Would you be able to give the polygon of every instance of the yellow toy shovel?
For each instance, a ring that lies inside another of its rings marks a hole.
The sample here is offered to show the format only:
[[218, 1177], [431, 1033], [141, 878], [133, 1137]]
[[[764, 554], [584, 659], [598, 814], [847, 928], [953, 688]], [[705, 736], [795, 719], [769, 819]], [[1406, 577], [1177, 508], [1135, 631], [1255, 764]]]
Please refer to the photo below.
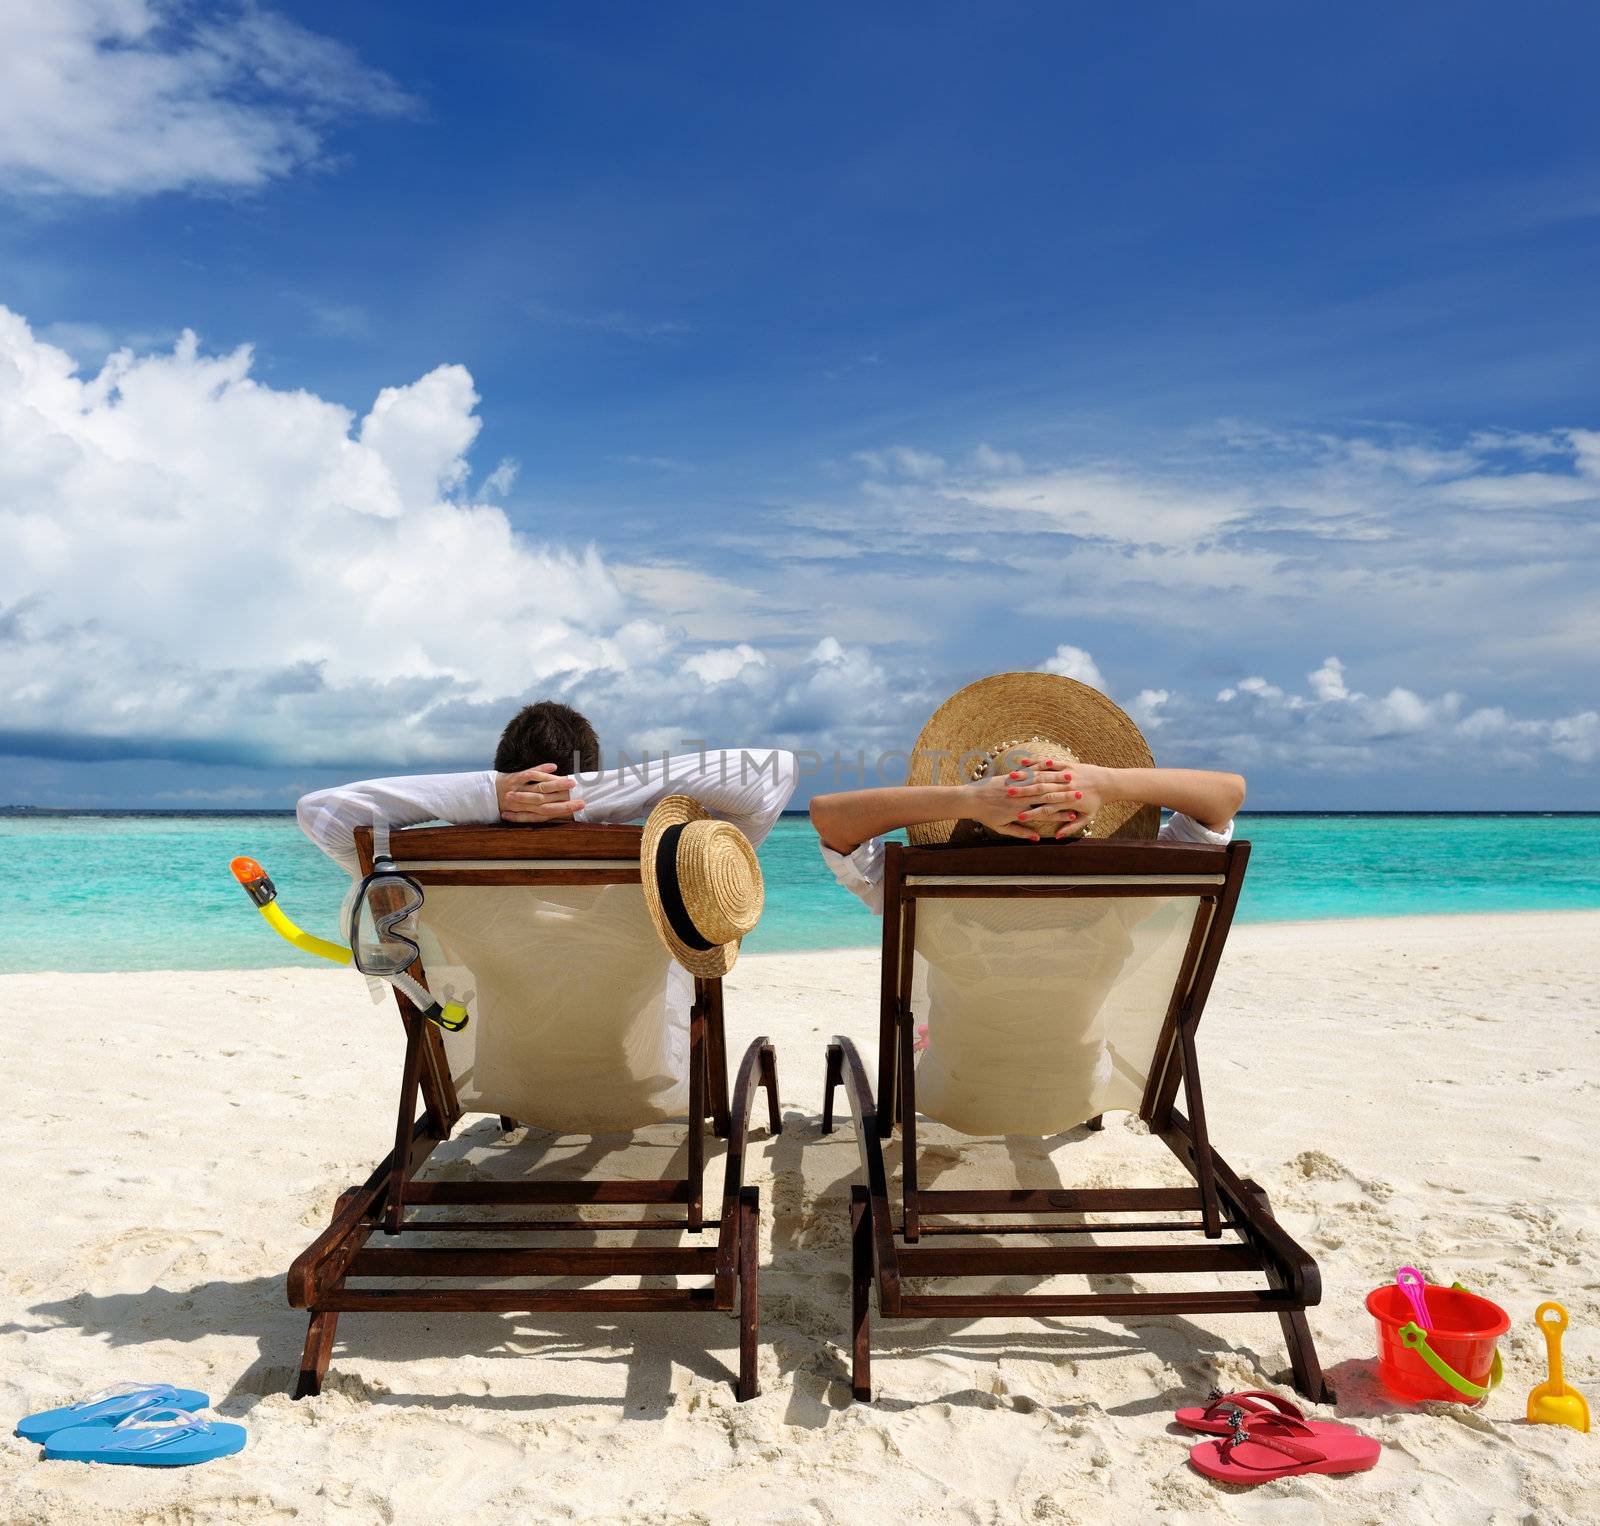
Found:
[[1528, 1398], [1527, 1418], [1530, 1423], [1561, 1424], [1585, 1433], [1591, 1428], [1587, 1402], [1581, 1394], [1564, 1383], [1561, 1349], [1561, 1338], [1568, 1325], [1568, 1313], [1558, 1302], [1545, 1302], [1535, 1311], [1535, 1322], [1544, 1335], [1547, 1348], [1549, 1379], [1533, 1388]]

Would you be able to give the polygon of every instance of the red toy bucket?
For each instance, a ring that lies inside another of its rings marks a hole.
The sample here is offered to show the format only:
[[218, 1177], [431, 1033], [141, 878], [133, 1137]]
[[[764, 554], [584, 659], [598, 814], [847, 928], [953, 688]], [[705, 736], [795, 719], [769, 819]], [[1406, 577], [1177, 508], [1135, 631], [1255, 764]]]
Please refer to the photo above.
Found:
[[1391, 1282], [1370, 1292], [1365, 1304], [1377, 1322], [1379, 1337], [1378, 1374], [1385, 1387], [1401, 1398], [1412, 1402], [1431, 1400], [1477, 1403], [1500, 1382], [1501, 1365], [1496, 1342], [1509, 1329], [1510, 1316], [1498, 1306], [1458, 1285], [1448, 1287], [1426, 1284], [1424, 1294], [1433, 1329], [1425, 1333], [1417, 1326], [1411, 1303], [1401, 1288]]

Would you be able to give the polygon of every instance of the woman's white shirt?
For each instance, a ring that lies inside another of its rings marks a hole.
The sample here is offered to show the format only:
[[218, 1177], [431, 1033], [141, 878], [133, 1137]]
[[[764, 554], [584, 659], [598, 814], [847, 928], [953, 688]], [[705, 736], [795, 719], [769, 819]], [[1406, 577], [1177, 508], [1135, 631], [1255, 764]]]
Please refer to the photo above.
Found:
[[[819, 842], [823, 857], [838, 882], [853, 893], [876, 914], [881, 915], [883, 908], [884, 838], [874, 837], [862, 843], [849, 854], [842, 854]], [[1213, 831], [1185, 814], [1174, 812], [1162, 823], [1158, 836], [1160, 842], [1225, 846], [1231, 841], [1234, 823], [1230, 820], [1222, 831]]]

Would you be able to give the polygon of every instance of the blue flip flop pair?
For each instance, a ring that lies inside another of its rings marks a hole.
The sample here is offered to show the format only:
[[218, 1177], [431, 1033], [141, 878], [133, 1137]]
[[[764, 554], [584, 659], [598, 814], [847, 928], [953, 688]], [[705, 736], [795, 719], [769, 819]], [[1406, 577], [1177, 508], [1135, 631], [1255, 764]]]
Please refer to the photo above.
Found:
[[239, 1453], [246, 1443], [246, 1430], [237, 1424], [201, 1419], [196, 1412], [208, 1409], [211, 1402], [206, 1394], [162, 1384], [124, 1383], [98, 1392], [72, 1405], [28, 1415], [15, 1427], [15, 1435], [44, 1444], [44, 1458], [148, 1466], [185, 1466]]

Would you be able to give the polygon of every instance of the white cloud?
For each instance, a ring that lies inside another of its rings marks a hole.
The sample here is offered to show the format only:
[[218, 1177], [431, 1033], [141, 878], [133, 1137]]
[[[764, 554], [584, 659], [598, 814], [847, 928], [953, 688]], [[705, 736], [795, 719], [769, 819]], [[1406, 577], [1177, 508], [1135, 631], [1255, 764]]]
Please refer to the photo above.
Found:
[[1054, 654], [1040, 665], [1038, 670], [1071, 678], [1102, 691], [1106, 689], [1105, 680], [1090, 654], [1080, 647], [1064, 644], [1058, 646]]
[[[116, 353], [88, 378], [9, 310], [0, 308], [0, 632], [0, 751], [69, 759], [142, 755], [284, 764], [373, 759], [416, 765], [481, 757], [514, 705], [539, 694], [566, 697], [592, 714], [610, 748], [711, 737], [727, 742], [811, 745], [833, 728], [854, 738], [894, 737], [926, 696], [889, 676], [868, 650], [825, 635], [808, 651], [780, 659], [745, 641], [697, 650], [649, 594], [683, 596], [673, 577], [618, 579], [598, 551], [537, 544], [515, 531], [501, 508], [470, 493], [467, 453], [478, 432], [477, 393], [465, 369], [444, 364], [409, 385], [383, 388], [364, 418], [307, 391], [277, 391], [252, 376], [250, 350], [207, 355], [189, 333], [167, 354]], [[740, 595], [732, 585], [691, 579], [695, 597]]]
[[268, 800], [276, 792], [260, 786], [226, 786], [211, 789], [189, 788], [174, 790], [161, 790], [153, 792], [152, 799], [184, 809], [209, 805], [216, 806], [259, 804]]
[[678, 320], [648, 317], [621, 311], [589, 311], [564, 307], [538, 300], [525, 303], [525, 310], [531, 319], [551, 326], [606, 334], [638, 341], [649, 341], [680, 338], [693, 332], [692, 325]]
[[612, 458], [621, 464], [647, 467], [662, 471], [687, 473], [697, 470], [695, 463], [674, 457], [656, 454], [625, 453]]
[[618, 661], [625, 601], [596, 555], [534, 548], [516, 537], [499, 509], [449, 498], [466, 473], [463, 452], [477, 431], [471, 378], [459, 367], [441, 367], [408, 387], [386, 388], [356, 431], [348, 411], [305, 392], [277, 392], [251, 377], [249, 350], [208, 357], [188, 334], [171, 353], [138, 358], [122, 350], [91, 380], [79, 379], [67, 355], [35, 339], [20, 318], [0, 308], [0, 536], [11, 549], [0, 578], [12, 638], [0, 646], [0, 691], [9, 730], [210, 739], [244, 736], [265, 755], [309, 757], [343, 747], [417, 756], [437, 746], [425, 717], [448, 700], [514, 694], [548, 675]]
[[1249, 494], [1237, 489], [1210, 490], [1165, 483], [1137, 474], [1095, 466], [957, 480], [939, 484], [945, 498], [987, 512], [992, 522], [1019, 526], [1022, 530], [1049, 531], [1131, 545], [1168, 545], [1191, 547], [1242, 519], [1250, 506]]
[[279, 392], [252, 378], [249, 350], [206, 356], [189, 334], [167, 355], [115, 354], [96, 377], [80, 379], [67, 354], [35, 338], [21, 318], [0, 308], [0, 537], [9, 549], [0, 568], [0, 705], [7, 731], [56, 738], [66, 753], [90, 739], [154, 738], [163, 746], [216, 745], [267, 759], [372, 756], [417, 759], [452, 754], [485, 725], [472, 706], [506, 704], [532, 687], [669, 660], [674, 642], [663, 628], [640, 618], [597, 554], [532, 545], [514, 533], [501, 509], [457, 495], [467, 476], [465, 453], [478, 429], [472, 380], [460, 366], [442, 366], [408, 386], [385, 388], [364, 420], [308, 392]]
[[370, 339], [375, 331], [375, 324], [371, 313], [362, 304], [335, 302], [312, 298], [305, 300], [315, 332], [322, 336], [347, 340]]
[[610, 564], [614, 577], [627, 595], [660, 611], [693, 640], [719, 643], [736, 642], [762, 628], [763, 596], [755, 590], [697, 568], [676, 564], [659, 558], [642, 564], [614, 561]]
[[1574, 764], [1585, 765], [1600, 761], [1600, 712], [1590, 710], [1552, 719], [1520, 719], [1509, 716], [1503, 707], [1486, 707], [1474, 711], [1462, 720], [1458, 728], [1461, 736], [1494, 752], [1526, 763], [1544, 749]]
[[410, 99], [387, 75], [364, 64], [346, 46], [255, 4], [219, 14], [164, 0], [0, 0], [0, 187], [30, 194], [140, 195], [183, 189], [256, 186], [318, 159], [327, 125], [336, 115], [396, 113], [411, 109]]
[[1345, 685], [1343, 663], [1336, 657], [1329, 657], [1321, 667], [1309, 675], [1309, 681], [1316, 699], [1324, 701], [1347, 699], [1350, 693]]
[[38, 331], [38, 337], [58, 348], [66, 351], [83, 367], [98, 369], [115, 349], [125, 347], [145, 349], [169, 346], [177, 339], [176, 333], [164, 333], [146, 330], [119, 333], [100, 323], [67, 320], [61, 320], [44, 325]]
[[40, 330], [40, 337], [66, 351], [82, 363], [99, 364], [117, 345], [116, 339], [108, 328], [100, 324], [64, 320], [49, 324]]
[[1394, 686], [1387, 695], [1375, 698], [1349, 688], [1344, 679], [1344, 664], [1334, 656], [1307, 677], [1313, 693], [1309, 696], [1290, 693], [1260, 677], [1249, 677], [1216, 696], [1221, 704], [1245, 703], [1255, 716], [1294, 715], [1306, 734], [1317, 736], [1331, 744], [1356, 745], [1427, 732], [1454, 718], [1460, 710], [1460, 697], [1452, 692], [1428, 701], [1407, 688]]
[[1549, 745], [1553, 751], [1575, 763], [1586, 764], [1600, 760], [1600, 712], [1591, 710], [1556, 719], [1549, 723]]
[[1140, 651], [1213, 653], [1282, 681], [1284, 668], [1363, 631], [1405, 672], [1482, 671], [1492, 683], [1543, 660], [1547, 691], [1562, 680], [1552, 664], [1570, 663], [1573, 684], [1594, 637], [1594, 579], [1600, 568], [1600, 466], [1600, 431], [1561, 428], [1537, 435], [1478, 434], [1462, 440], [1378, 426], [1345, 437], [1232, 425], [1224, 433], [1191, 435], [1151, 449], [1137, 461], [1094, 458], [1029, 465], [976, 451], [929, 477], [898, 475], [884, 450], [858, 457], [868, 470], [851, 496], [797, 508], [795, 542], [803, 554], [827, 554], [837, 598], [896, 612], [908, 631], [938, 639], [927, 612], [941, 607], [950, 562], [966, 565], [960, 603], [996, 631], [1069, 624], [1090, 648], [1107, 625], [1116, 631], [1130, 683], [1168, 684], [1170, 655], [1142, 669]]
[[499, 497], [505, 496], [514, 485], [520, 470], [520, 463], [516, 458], [507, 456], [502, 458], [495, 468], [484, 479], [482, 489], [484, 493]]
[[815, 644], [800, 671], [777, 696], [779, 724], [786, 732], [819, 740], [833, 739], [841, 744], [873, 738], [903, 745], [909, 738], [891, 728], [902, 727], [923, 701], [921, 695], [892, 679], [868, 648], [846, 645], [830, 634]]
[[1163, 689], [1147, 689], [1140, 691], [1127, 708], [1129, 713], [1145, 731], [1161, 728], [1166, 723], [1159, 710], [1172, 698], [1171, 690]]
[[1489, 429], [1476, 431], [1467, 438], [1467, 448], [1482, 454], [1497, 452], [1511, 452], [1534, 460], [1564, 454], [1567, 449], [1563, 431], [1540, 433]]
[[1578, 471], [1584, 476], [1592, 480], [1600, 480], [1600, 430], [1570, 429], [1564, 432], [1573, 454]]
[[1582, 477], [1533, 472], [1499, 475], [1485, 475], [1457, 480], [1444, 485], [1442, 491], [1456, 501], [1483, 509], [1550, 507], [1593, 503], [1598, 494], [1595, 481]]
[[1344, 453], [1351, 462], [1359, 466], [1395, 471], [1405, 477], [1418, 482], [1459, 476], [1472, 471], [1479, 465], [1479, 457], [1470, 449], [1442, 450], [1414, 442], [1380, 442], [1364, 439], [1342, 440], [1324, 437], [1330, 450]]
[[972, 453], [972, 466], [981, 472], [1019, 474], [1025, 470], [1025, 463], [1019, 453], [999, 450], [986, 443], [980, 443]]
[[847, 375], [866, 367], [874, 367], [882, 364], [882, 356], [877, 352], [863, 352], [837, 365], [821, 369], [820, 374], [827, 380], [837, 380]]
[[740, 676], [753, 668], [765, 668], [768, 661], [762, 652], [746, 643], [739, 643], [736, 647], [711, 649], [685, 659], [684, 666], [708, 685], [718, 685]]
[[1526, 769], [1554, 758], [1582, 766], [1600, 760], [1600, 712], [1586, 710], [1551, 718], [1514, 718], [1502, 706], [1481, 707], [1464, 714], [1463, 696], [1450, 690], [1429, 698], [1398, 684], [1379, 696], [1349, 686], [1344, 663], [1332, 656], [1308, 676], [1311, 694], [1293, 693], [1260, 677], [1247, 678], [1218, 692], [1214, 706], [1181, 699], [1175, 707], [1187, 742], [1214, 758], [1234, 758], [1236, 767], [1261, 759], [1317, 769], [1356, 771], [1388, 763], [1407, 768], [1448, 767], [1455, 770], [1449, 784], [1457, 789], [1464, 758], [1475, 768], [1494, 764]]
[[944, 472], [946, 464], [943, 458], [934, 454], [898, 445], [879, 451], [858, 451], [850, 457], [875, 476], [895, 476], [918, 480], [929, 480]]

